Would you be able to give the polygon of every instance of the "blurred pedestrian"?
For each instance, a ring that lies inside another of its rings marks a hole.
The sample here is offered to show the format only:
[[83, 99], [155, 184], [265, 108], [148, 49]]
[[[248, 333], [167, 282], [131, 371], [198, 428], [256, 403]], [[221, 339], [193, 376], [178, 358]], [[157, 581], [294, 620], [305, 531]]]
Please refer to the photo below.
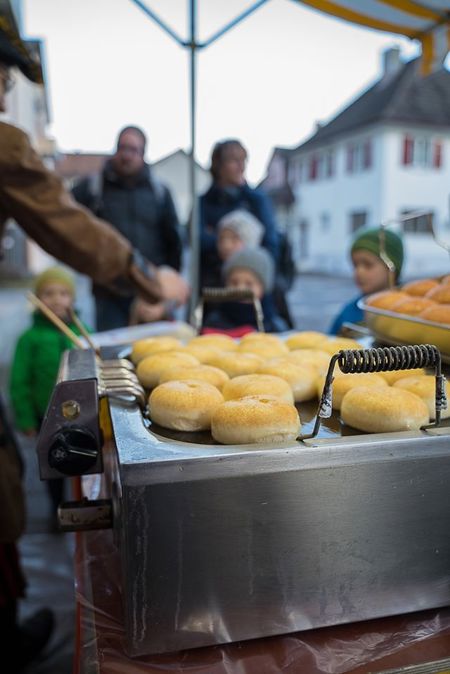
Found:
[[[345, 306], [334, 320], [330, 329], [330, 334], [339, 334], [343, 327], [344, 323], [362, 323], [364, 319], [364, 312], [358, 305], [359, 300], [370, 294], [389, 288], [389, 270], [381, 256], [380, 235], [380, 227], [363, 229], [357, 232], [352, 243], [350, 252], [353, 268], [353, 277], [360, 291], [357, 297]], [[391, 230], [384, 230], [385, 253], [394, 265], [396, 280], [399, 278], [403, 264], [404, 252], [402, 240], [400, 236]]]
[[[169, 189], [156, 178], [145, 160], [147, 138], [139, 127], [127, 126], [119, 132], [115, 154], [106, 163], [101, 173], [85, 178], [74, 188], [72, 193], [77, 201], [88, 208], [97, 216], [109, 222], [143, 255], [155, 265], [166, 265], [178, 271], [181, 265], [181, 242], [177, 215]], [[120, 297], [94, 282], [93, 291], [96, 307], [97, 330], [101, 331], [126, 326], [130, 321], [130, 311], [133, 304], [133, 322], [140, 322], [141, 316], [148, 321], [160, 320], [168, 317], [166, 305], [162, 302], [153, 304], [149, 307], [142, 302], [135, 303], [136, 293]]]
[[[20, 336], [16, 345], [10, 376], [10, 398], [14, 414], [16, 428], [29, 437], [35, 437], [39, 431], [56, 382], [61, 358], [64, 351], [73, 347], [72, 343], [40, 310], [36, 310], [33, 315], [32, 325]], [[81, 334], [77, 325], [73, 320], [75, 293], [74, 277], [62, 267], [52, 267], [41, 273], [35, 280], [35, 293], [40, 300], [77, 335]], [[46, 482], [50, 498], [55, 528], [57, 528], [57, 508], [64, 498], [64, 479], [54, 479]]]
[[[274, 285], [275, 265], [270, 255], [264, 248], [245, 248], [235, 253], [225, 261], [222, 271], [225, 287], [229, 288], [250, 290], [255, 298], [260, 300], [264, 318], [264, 328], [266, 332], [280, 332], [287, 329], [286, 322], [278, 315], [274, 305], [272, 293]], [[250, 299], [243, 301], [225, 301], [214, 306], [205, 319], [204, 326], [207, 332], [215, 331], [228, 332], [234, 336], [239, 336], [258, 329], [254, 306]]]

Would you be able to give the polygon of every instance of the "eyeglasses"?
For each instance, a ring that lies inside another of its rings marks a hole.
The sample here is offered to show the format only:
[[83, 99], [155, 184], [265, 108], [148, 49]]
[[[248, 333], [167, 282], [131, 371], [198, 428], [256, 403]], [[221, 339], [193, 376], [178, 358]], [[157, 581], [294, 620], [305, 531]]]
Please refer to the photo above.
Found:
[[15, 83], [15, 78], [7, 72], [5, 71], [0, 71], [0, 77], [3, 82], [3, 85], [5, 93], [8, 93], [14, 87]]

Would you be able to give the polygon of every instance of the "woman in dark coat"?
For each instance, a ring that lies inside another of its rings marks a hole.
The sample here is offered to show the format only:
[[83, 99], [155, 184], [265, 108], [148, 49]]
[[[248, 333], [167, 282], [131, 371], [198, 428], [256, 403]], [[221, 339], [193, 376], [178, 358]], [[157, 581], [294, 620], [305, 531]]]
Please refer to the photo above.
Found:
[[245, 179], [245, 170], [247, 158], [247, 153], [240, 141], [232, 139], [217, 143], [214, 148], [211, 159], [211, 172], [213, 180], [211, 187], [200, 199], [200, 244], [201, 248], [200, 265], [200, 277], [202, 286], [216, 286], [221, 284], [221, 261], [217, 253], [217, 224], [224, 215], [239, 209], [251, 212], [264, 226], [264, 233], [261, 245], [266, 248], [276, 263], [278, 255], [278, 238], [273, 210], [270, 199], [263, 191], [249, 187]]

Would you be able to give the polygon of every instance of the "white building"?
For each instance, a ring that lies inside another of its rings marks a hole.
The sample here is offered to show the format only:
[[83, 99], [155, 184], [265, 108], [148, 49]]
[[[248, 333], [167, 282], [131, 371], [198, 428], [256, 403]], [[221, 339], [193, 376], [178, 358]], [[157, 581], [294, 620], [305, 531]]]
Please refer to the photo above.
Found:
[[449, 204], [450, 186], [450, 73], [443, 69], [425, 78], [420, 77], [418, 60], [402, 63], [399, 50], [393, 49], [383, 54], [383, 75], [377, 82], [328, 123], [318, 127], [314, 135], [295, 149], [275, 148], [263, 186], [275, 196], [288, 186], [294, 194], [295, 204], [290, 206], [286, 201], [279, 204], [298, 249], [299, 268], [336, 273], [348, 273], [350, 269], [348, 254], [351, 239], [358, 228], [398, 219], [409, 212], [421, 212], [415, 219], [392, 225], [403, 232], [406, 252], [404, 276], [422, 276], [450, 272], [450, 255], [434, 242], [431, 225], [441, 238], [450, 244]]

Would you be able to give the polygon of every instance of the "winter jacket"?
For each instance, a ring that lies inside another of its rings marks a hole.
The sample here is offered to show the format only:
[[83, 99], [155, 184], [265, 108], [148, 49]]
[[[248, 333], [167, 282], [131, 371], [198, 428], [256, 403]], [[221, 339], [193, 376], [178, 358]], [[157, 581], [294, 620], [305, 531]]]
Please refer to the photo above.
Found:
[[[217, 305], [207, 315], [204, 322], [204, 327], [211, 328], [217, 328], [221, 330], [230, 330], [246, 326], [250, 326], [257, 330], [257, 325], [255, 311], [252, 304], [243, 302], [224, 302]], [[265, 294], [261, 301], [261, 304], [264, 316], [264, 328], [266, 332], [281, 332], [287, 330], [288, 327], [284, 320], [276, 313], [271, 294]]]
[[14, 218], [22, 229], [47, 252], [78, 271], [88, 275], [98, 283], [107, 286], [127, 288], [131, 283], [152, 302], [161, 298], [159, 283], [155, 279], [141, 273], [140, 269], [133, 264], [131, 244], [115, 230], [76, 204], [64, 188], [60, 179], [48, 170], [33, 149], [26, 134], [13, 126], [0, 122], [0, 240], [7, 218]]
[[353, 300], [343, 307], [343, 308], [333, 322], [329, 330], [330, 334], [337, 335], [339, 334], [344, 323], [362, 323], [364, 320], [364, 311], [356, 305], [363, 296], [364, 295], [360, 295]]
[[179, 271], [181, 264], [181, 243], [177, 216], [172, 198], [167, 187], [152, 177], [149, 167], [146, 163], [139, 174], [131, 180], [125, 180], [116, 173], [110, 161], [108, 161], [99, 179], [95, 180], [96, 176], [84, 179], [73, 189], [73, 195], [77, 201], [91, 210], [98, 216], [112, 224], [140, 253], [157, 266], [167, 265]]
[[263, 191], [250, 188], [247, 184], [234, 188], [221, 188], [214, 183], [205, 194], [200, 197], [200, 213], [199, 217], [201, 256], [200, 265], [202, 285], [221, 285], [220, 278], [221, 261], [217, 253], [217, 224], [223, 216], [237, 209], [242, 209], [251, 212], [263, 225], [265, 229], [262, 244], [272, 255], [276, 262], [278, 255], [278, 238], [272, 204], [269, 198]]
[[[16, 426], [20, 430], [38, 429], [46, 411], [56, 381], [62, 354], [66, 350], [72, 348], [72, 342], [63, 334], [40, 312], [36, 312], [33, 316], [33, 325], [21, 335], [17, 343], [10, 376], [10, 397], [15, 417]], [[72, 323], [68, 323], [69, 328], [79, 336], [78, 327]]]

